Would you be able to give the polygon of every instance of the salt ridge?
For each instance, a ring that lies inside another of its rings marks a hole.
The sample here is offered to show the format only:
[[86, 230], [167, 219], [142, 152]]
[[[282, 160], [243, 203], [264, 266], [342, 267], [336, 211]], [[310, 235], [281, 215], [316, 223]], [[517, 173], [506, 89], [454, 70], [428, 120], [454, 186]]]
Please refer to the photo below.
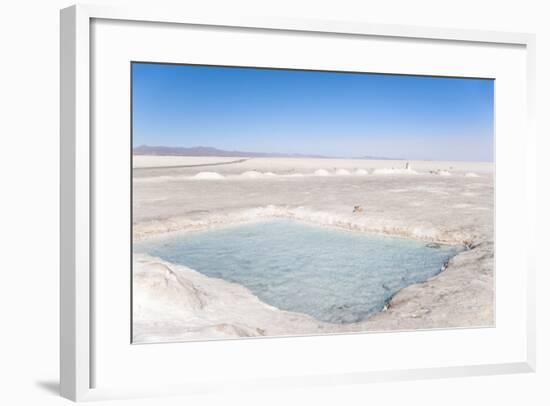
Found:
[[135, 225], [133, 231], [136, 240], [156, 237], [166, 233], [194, 231], [247, 223], [274, 218], [292, 219], [317, 225], [335, 227], [353, 231], [370, 232], [418, 239], [431, 242], [448, 243], [462, 243], [471, 240], [471, 236], [464, 232], [453, 230], [438, 229], [433, 227], [405, 226], [389, 220], [373, 219], [367, 216], [357, 216], [352, 213], [345, 215], [334, 214], [297, 207], [293, 208], [270, 205], [268, 206], [248, 209], [227, 214], [211, 214], [200, 220], [191, 220], [187, 218], [172, 218], [168, 221], [153, 220]]

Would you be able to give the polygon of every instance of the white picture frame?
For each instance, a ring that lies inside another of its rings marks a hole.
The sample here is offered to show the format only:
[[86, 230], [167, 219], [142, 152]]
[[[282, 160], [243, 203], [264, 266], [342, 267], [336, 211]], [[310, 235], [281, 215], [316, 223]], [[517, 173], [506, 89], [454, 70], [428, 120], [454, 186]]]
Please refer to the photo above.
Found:
[[[60, 311], [61, 395], [76, 401], [102, 398], [135, 396], [170, 393], [176, 394], [211, 390], [214, 386], [204, 382], [194, 386], [182, 384], [143, 390], [136, 388], [95, 388], [93, 370], [96, 355], [91, 337], [95, 326], [92, 315], [94, 282], [93, 271], [93, 240], [94, 220], [92, 203], [95, 187], [91, 168], [94, 151], [91, 136], [91, 25], [93, 20], [162, 23], [285, 31], [290, 35], [297, 32], [313, 32], [321, 34], [345, 34], [361, 36], [435, 40], [466, 44], [482, 43], [493, 44], [511, 44], [525, 47], [527, 80], [527, 122], [522, 141], [526, 147], [526, 179], [535, 179], [534, 124], [534, 88], [535, 84], [534, 61], [535, 37], [531, 34], [374, 24], [351, 22], [257, 18], [234, 19], [221, 16], [188, 16], [184, 8], [176, 10], [158, 10], [154, 8], [113, 8], [101, 6], [77, 5], [61, 10], [61, 227]], [[527, 291], [525, 307], [525, 356], [522, 360], [513, 362], [504, 361], [487, 364], [471, 364], [460, 366], [422, 367], [414, 368], [300, 376], [280, 376], [276, 379], [242, 382], [240, 387], [291, 385], [321, 385], [341, 383], [359, 383], [384, 380], [414, 379], [525, 372], [535, 371], [535, 287], [534, 248], [527, 248], [528, 261], [520, 271], [525, 273]], [[528, 181], [525, 185], [525, 205], [534, 213], [535, 185]], [[528, 216], [530, 232], [525, 237], [527, 247], [534, 247], [534, 214]]]

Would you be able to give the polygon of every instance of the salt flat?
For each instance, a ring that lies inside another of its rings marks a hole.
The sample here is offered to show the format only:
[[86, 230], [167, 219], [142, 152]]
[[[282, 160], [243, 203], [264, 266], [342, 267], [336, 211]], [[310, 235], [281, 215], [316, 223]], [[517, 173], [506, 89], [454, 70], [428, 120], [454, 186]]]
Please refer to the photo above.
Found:
[[282, 311], [262, 302], [244, 287], [202, 275], [192, 270], [141, 254], [134, 254], [134, 341], [142, 342], [250, 336], [285, 335], [456, 327], [490, 326], [494, 324], [493, 301], [493, 164], [472, 162], [411, 161], [407, 161], [342, 159], [277, 158], [175, 157], [147, 157], [146, 164], [134, 158], [133, 205], [133, 229], [135, 241], [172, 232], [181, 232], [273, 218], [291, 218], [320, 225], [410, 237], [426, 241], [466, 244], [470, 249], [453, 258], [446, 270], [427, 282], [404, 288], [393, 297], [386, 310], [358, 323], [338, 324], [323, 323], [303, 314]]

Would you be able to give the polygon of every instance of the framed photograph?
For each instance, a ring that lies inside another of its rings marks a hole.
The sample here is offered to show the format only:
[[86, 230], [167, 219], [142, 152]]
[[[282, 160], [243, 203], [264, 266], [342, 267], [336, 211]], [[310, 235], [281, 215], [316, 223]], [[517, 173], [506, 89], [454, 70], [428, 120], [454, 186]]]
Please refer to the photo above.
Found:
[[535, 157], [533, 128], [534, 36], [523, 34], [334, 22], [186, 16], [184, 9], [162, 14], [154, 10], [74, 6], [61, 11], [61, 389], [63, 396], [76, 400], [205, 392], [233, 388], [315, 385], [521, 372], [535, 370], [534, 252], [533, 247]]

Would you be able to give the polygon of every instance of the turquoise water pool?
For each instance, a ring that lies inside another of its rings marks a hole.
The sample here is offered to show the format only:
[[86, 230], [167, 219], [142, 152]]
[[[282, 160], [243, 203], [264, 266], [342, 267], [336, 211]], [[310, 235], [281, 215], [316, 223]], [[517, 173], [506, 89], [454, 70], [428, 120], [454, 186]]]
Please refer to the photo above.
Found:
[[207, 276], [219, 278], [244, 285], [264, 302], [280, 309], [308, 314], [319, 320], [335, 323], [348, 323], [360, 321], [381, 310], [389, 299], [399, 290], [409, 285], [422, 282], [439, 273], [446, 262], [462, 250], [461, 246], [436, 245], [410, 239], [349, 231], [306, 224], [290, 220], [274, 220], [258, 223], [234, 226], [213, 230], [193, 232], [135, 243], [133, 251], [153, 255], [169, 262], [187, 266]]

